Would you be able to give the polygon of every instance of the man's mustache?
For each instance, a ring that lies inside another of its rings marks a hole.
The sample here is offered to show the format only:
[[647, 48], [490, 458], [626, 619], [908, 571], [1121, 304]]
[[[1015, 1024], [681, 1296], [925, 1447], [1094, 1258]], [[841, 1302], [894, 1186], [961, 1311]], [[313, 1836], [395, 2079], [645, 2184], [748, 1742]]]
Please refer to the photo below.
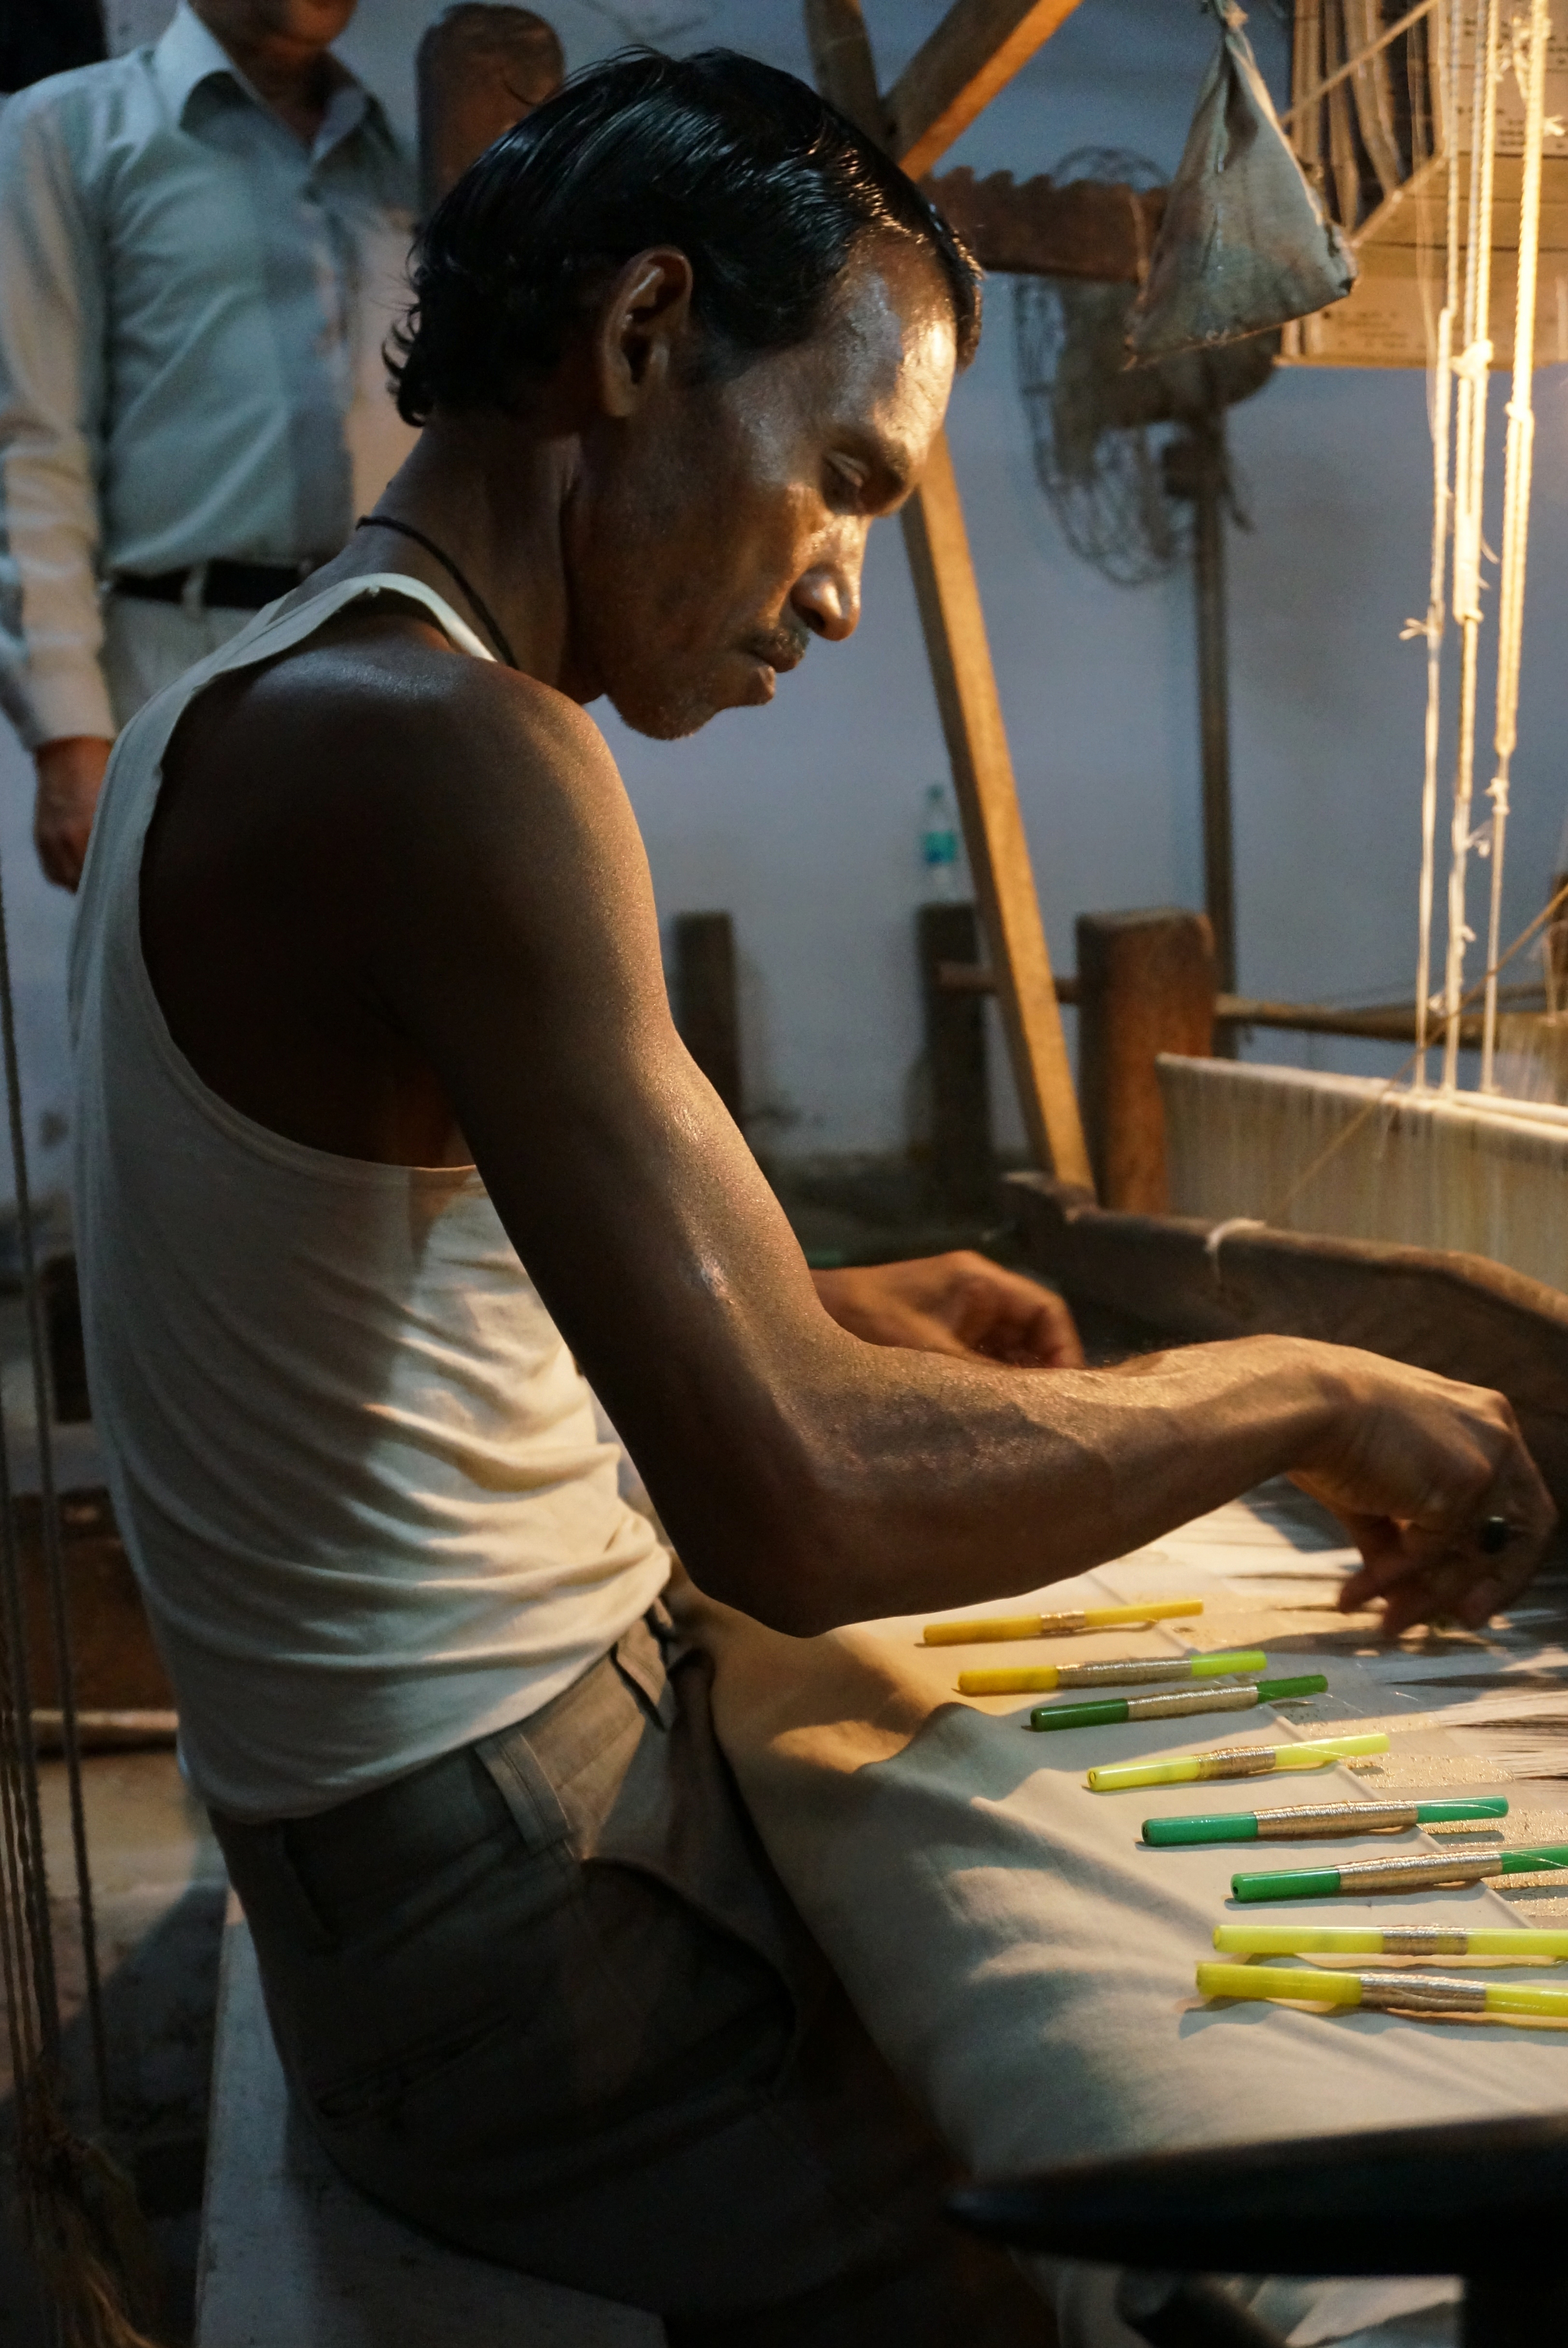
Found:
[[780, 674], [793, 670], [804, 659], [810, 642], [809, 633], [799, 628], [782, 625], [777, 629], [761, 633], [748, 640], [743, 649]]

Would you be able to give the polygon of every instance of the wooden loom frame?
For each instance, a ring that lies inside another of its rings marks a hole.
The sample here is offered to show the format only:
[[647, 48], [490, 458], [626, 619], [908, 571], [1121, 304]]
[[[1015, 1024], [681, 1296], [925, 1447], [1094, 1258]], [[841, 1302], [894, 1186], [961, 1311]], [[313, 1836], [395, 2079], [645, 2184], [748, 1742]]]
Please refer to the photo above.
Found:
[[[941, 719], [1026, 1132], [1037, 1161], [1064, 1180], [1092, 1189], [1092, 1177], [968, 540], [945, 432], [937, 435], [923, 479], [901, 516]], [[836, 106], [892, 152], [913, 177], [922, 177], [1078, 6], [1079, 0], [957, 0], [883, 97], [859, 0], [804, 0], [806, 27], [820, 88]]]

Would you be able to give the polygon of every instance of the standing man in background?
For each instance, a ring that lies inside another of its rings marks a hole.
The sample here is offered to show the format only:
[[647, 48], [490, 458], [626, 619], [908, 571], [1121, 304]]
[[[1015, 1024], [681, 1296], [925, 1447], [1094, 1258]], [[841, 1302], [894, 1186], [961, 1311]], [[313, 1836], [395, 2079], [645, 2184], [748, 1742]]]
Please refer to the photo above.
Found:
[[331, 53], [356, 0], [184, 0], [158, 44], [38, 83], [7, 103], [0, 123], [0, 699], [36, 758], [36, 836], [44, 871], [62, 887], [76, 888], [113, 735], [139, 705], [341, 547], [411, 444], [386, 392], [379, 345], [400, 304], [412, 216], [412, 173], [377, 102]]

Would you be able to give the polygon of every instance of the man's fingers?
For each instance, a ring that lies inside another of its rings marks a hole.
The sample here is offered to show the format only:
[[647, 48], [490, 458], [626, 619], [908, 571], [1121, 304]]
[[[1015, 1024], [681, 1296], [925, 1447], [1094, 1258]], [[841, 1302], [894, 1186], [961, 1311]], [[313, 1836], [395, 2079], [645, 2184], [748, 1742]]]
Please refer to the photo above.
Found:
[[35, 832], [35, 841], [43, 872], [51, 882], [73, 892], [78, 888], [87, 846], [89, 828], [77, 825], [46, 829], [41, 826]]
[[1021, 1275], [1007, 1272], [975, 1255], [954, 1258], [950, 1284], [941, 1303], [934, 1304], [972, 1352], [1018, 1366], [1070, 1367], [1083, 1366], [1083, 1350], [1070, 1310], [1060, 1296]]
[[1037, 1291], [1020, 1316], [1006, 1312], [977, 1335], [974, 1350], [1017, 1366], [1061, 1368], [1082, 1367], [1086, 1359], [1071, 1311], [1058, 1295]]

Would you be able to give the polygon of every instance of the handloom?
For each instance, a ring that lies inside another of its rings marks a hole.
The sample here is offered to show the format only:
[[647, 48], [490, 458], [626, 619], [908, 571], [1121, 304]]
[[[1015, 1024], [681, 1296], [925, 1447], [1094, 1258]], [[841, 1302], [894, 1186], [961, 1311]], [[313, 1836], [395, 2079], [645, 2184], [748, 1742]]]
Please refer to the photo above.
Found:
[[[1500, 1053], [1500, 983], [1509, 954], [1501, 922], [1512, 766], [1516, 748], [1534, 436], [1533, 397], [1544, 147], [1561, 147], [1562, 125], [1548, 109], [1550, 24], [1545, 0], [1436, 0], [1424, 13], [1424, 48], [1408, 60], [1429, 116], [1434, 144], [1408, 178], [1417, 220], [1435, 219], [1435, 192], [1443, 195], [1441, 283], [1434, 289], [1429, 350], [1433, 499], [1427, 610], [1407, 631], [1427, 643], [1427, 685], [1417, 920], [1415, 1050], [1405, 1084], [1204, 1060], [1161, 1063], [1174, 1211], [1471, 1252], [1568, 1288], [1568, 1109], [1508, 1094], [1536, 1091], [1557, 1056], [1552, 1036], [1534, 1053], [1532, 1019], [1511, 1017]], [[1477, 767], [1488, 546], [1498, 546], [1490, 812], [1479, 822]], [[1500, 517], [1487, 512], [1487, 426], [1491, 373], [1500, 355], [1505, 300], [1512, 363]], [[1349, 154], [1346, 79], [1354, 81], [1364, 140], [1371, 138], [1364, 98], [1389, 70], [1385, 36], [1326, 96], [1328, 129]], [[1448, 832], [1445, 944], [1439, 973], [1435, 945], [1440, 755], [1450, 726], [1455, 737]], [[1460, 1090], [1462, 1014], [1475, 995], [1481, 1003], [1479, 1090]], [[1481, 974], [1470, 983], [1466, 961], [1476, 935], [1472, 859], [1490, 861]], [[1325, 89], [1297, 103], [1297, 137], [1317, 137]], [[1405, 176], [1372, 142], [1390, 217]], [[1511, 263], [1511, 284], [1493, 287], [1493, 262]], [[1518, 168], [1503, 186], [1499, 170], [1510, 149]], [[1430, 1047], [1439, 1047], [1436, 1086], [1429, 1086]], [[1448, 675], [1452, 636], [1457, 635], [1457, 680]], [[1561, 71], [1551, 74], [1553, 104], [1563, 96]]]

